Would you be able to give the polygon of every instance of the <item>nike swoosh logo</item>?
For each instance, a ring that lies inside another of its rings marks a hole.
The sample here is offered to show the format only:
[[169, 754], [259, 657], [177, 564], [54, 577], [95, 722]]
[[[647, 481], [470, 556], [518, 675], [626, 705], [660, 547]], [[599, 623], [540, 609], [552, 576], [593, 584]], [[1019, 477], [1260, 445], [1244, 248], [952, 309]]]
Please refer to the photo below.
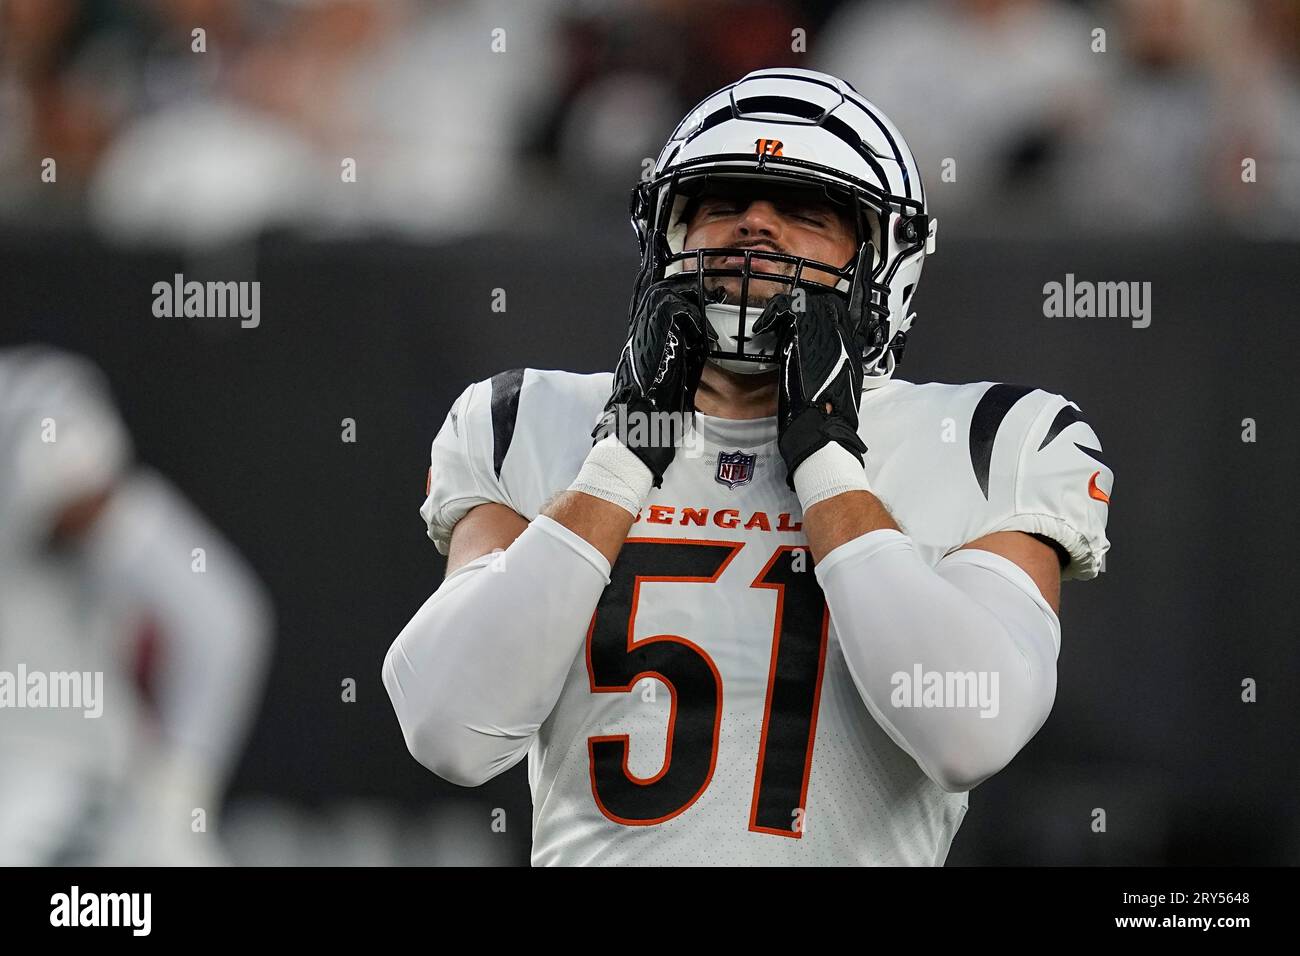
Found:
[[813, 399], [815, 401], [819, 400], [824, 392], [849, 361], [848, 355], [841, 339], [840, 346], [840, 354], [829, 374], [818, 389], [814, 392]]
[[1100, 473], [1099, 471], [1093, 473], [1089, 480], [1088, 487], [1088, 493], [1091, 498], [1107, 503], [1110, 501], [1110, 496], [1099, 488], [1096, 483], [1096, 479]]

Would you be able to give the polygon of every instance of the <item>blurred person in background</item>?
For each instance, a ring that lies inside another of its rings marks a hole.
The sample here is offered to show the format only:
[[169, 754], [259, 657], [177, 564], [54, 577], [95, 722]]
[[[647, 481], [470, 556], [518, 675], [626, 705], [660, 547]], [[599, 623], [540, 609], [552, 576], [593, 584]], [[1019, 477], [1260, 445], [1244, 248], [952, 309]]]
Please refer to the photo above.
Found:
[[[246, 42], [253, 22], [247, 14], [250, 4], [225, 0], [0, 0], [0, 211], [5, 218], [62, 222], [83, 219], [87, 188], [116, 135], [139, 117], [206, 94], [229, 65], [231, 54]], [[202, 56], [192, 52], [190, 29], [202, 24], [212, 48]], [[43, 178], [45, 160], [54, 160], [54, 179]]]
[[[31, 345], [0, 351], [0, 678], [10, 684], [0, 712], [0, 865], [90, 864], [210, 864], [224, 861], [215, 831], [223, 792], [260, 697], [270, 649], [273, 610], [261, 586], [234, 550], [162, 476], [133, 462], [129, 436], [111, 401], [103, 376], [86, 359]], [[100, 699], [93, 709], [32, 706], [31, 675], [103, 673]]]
[[[88, 28], [86, 8], [73, 0], [0, 0], [0, 209], [8, 219], [36, 207], [45, 219], [77, 215], [84, 187], [113, 130], [110, 109], [101, 92], [81, 83], [68, 67], [75, 47]], [[58, 159], [57, 173], [66, 188], [55, 190], [41, 180], [41, 162], [46, 157]]]
[[[1058, 192], [1073, 221], [1094, 229], [1156, 232], [1227, 221], [1251, 235], [1300, 234], [1300, 89], [1296, 75], [1296, 46], [1300, 28], [1300, 12], [1293, 0], [1230, 3], [1219, 0], [1117, 0], [1108, 30], [1120, 66], [1068, 164], [1069, 187]], [[1253, 182], [1243, 176], [1243, 160], [1254, 159]]]
[[[941, 196], [946, 230], [978, 234], [1094, 228], [1167, 232], [1192, 223], [1227, 222], [1252, 235], [1292, 235], [1300, 225], [1300, 88], [1296, 75], [1299, 12], [1295, 0], [1114, 0], [1092, 4], [1047, 0], [857, 0], [835, 5], [803, 0], [426, 0], [0, 0], [0, 218], [44, 224], [91, 219], [111, 240], [204, 246], [242, 241], [281, 227], [334, 236], [381, 232], [435, 241], [509, 228], [542, 230], [557, 214], [604, 210], [627, 173], [658, 149], [652, 135], [708, 90], [759, 65], [813, 66], [865, 87], [917, 134], [916, 156]], [[47, 158], [58, 162], [57, 184], [41, 180]], [[1105, 52], [1093, 52], [1097, 28], [1107, 30]], [[1254, 160], [1253, 181], [1242, 181], [1245, 159]]]
[[812, 30], [823, 20], [825, 4], [779, 0], [610, 0], [568, 5], [558, 31], [564, 72], [558, 83], [556, 99], [540, 117], [530, 137], [530, 148], [557, 161], [561, 174], [577, 187], [575, 199], [593, 209], [607, 208], [613, 194], [622, 196], [628, 172], [659, 151], [658, 131], [672, 126], [685, 109], [735, 76], [770, 65], [802, 66], [806, 56], [792, 49], [795, 29]]
[[[518, 4], [497, 0], [444, 0], [420, 4], [405, 0], [280, 0], [258, 3], [223, 0], [225, 4], [258, 11], [257, 29], [246, 43], [224, 52], [219, 39], [209, 38], [209, 51], [229, 60], [204, 95], [139, 118], [124, 129], [108, 152], [93, 186], [92, 216], [111, 238], [201, 246], [247, 239], [266, 229], [286, 226], [333, 234], [390, 230], [430, 238], [481, 232], [505, 215], [525, 118], [547, 94], [553, 69], [548, 32], [555, 0]], [[172, 15], [168, 29], [181, 38], [202, 18]]]
[[[945, 230], [995, 232], [1052, 195], [1053, 171], [1063, 150], [1097, 102], [1104, 70], [1089, 50], [1089, 18], [1057, 0], [926, 0], [896, 5], [873, 0], [846, 4], [828, 24], [811, 50], [814, 67], [840, 76], [871, 94], [912, 136], [912, 148], [943, 213]], [[996, 208], [996, 219], [985, 215]]]

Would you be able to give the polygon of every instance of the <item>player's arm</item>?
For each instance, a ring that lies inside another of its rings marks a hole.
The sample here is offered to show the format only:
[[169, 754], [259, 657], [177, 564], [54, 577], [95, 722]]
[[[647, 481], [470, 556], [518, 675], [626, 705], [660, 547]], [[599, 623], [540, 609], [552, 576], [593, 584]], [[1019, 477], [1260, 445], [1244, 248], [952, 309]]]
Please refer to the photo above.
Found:
[[[609, 562], [588, 540], [542, 513], [531, 523], [518, 513], [495, 452], [494, 381], [471, 384], [455, 402], [432, 445], [427, 499], [421, 510], [435, 544], [448, 558], [446, 577], [393, 641], [383, 663], [382, 676], [409, 751], [424, 766], [450, 782], [475, 787], [509, 768], [524, 756], [538, 728], [553, 707], [597, 600], [608, 578]], [[522, 380], [519, 401], [528, 401]]]
[[[839, 547], [858, 537], [883, 528], [902, 531], [881, 501], [870, 491], [851, 491], [812, 505], [804, 515], [805, 528], [814, 560], [819, 561]], [[983, 536], [962, 546], [963, 549], [977, 549], [999, 555], [1015, 564], [1027, 574], [1052, 610], [1059, 615], [1061, 570], [1068, 562], [1068, 554], [1057, 544], [1044, 536], [1018, 531], [1002, 531]]]
[[456, 567], [403, 628], [386, 655], [382, 675], [410, 753], [423, 765], [449, 782], [476, 787], [509, 768], [525, 755], [538, 729], [554, 707], [602, 591], [609, 580], [609, 562], [591, 543], [544, 513], [529, 523], [502, 505], [483, 504], [472, 511], [453, 529], [451, 552], [458, 559], [483, 551]]
[[[462, 414], [448, 420], [434, 445], [433, 493], [424, 510], [432, 531], [452, 520], [448, 576], [397, 637], [384, 660], [383, 677], [410, 751], [424, 766], [453, 783], [475, 787], [519, 762], [556, 704], [632, 521], [673, 457], [673, 448], [633, 448], [612, 434], [600, 434], [572, 485], [529, 523], [514, 510], [490, 467], [474, 467], [474, 403], [462, 396]], [[664, 292], [647, 296], [633, 323], [642, 327], [625, 348], [608, 405], [665, 407], [690, 401], [703, 362], [701, 350], [665, 346], [669, 328], [686, 340], [680, 316], [686, 305]], [[665, 391], [646, 393], [638, 384], [653, 379], [645, 368], [668, 370], [655, 383]], [[437, 489], [448, 482], [466, 487], [442, 494]], [[703, 345], [702, 318], [697, 317], [700, 349]], [[698, 367], [684, 363], [698, 357]], [[461, 514], [468, 502], [477, 506]]]
[[[620, 506], [581, 491], [565, 491], [531, 523], [507, 505], [489, 501], [474, 507], [452, 527], [445, 581], [411, 619], [390, 648], [383, 665], [383, 678], [411, 755], [440, 777], [462, 786], [477, 786], [510, 768], [525, 755], [539, 727], [553, 709], [634, 515]], [[593, 463], [617, 450], [594, 449], [583, 473], [589, 473]], [[636, 460], [625, 464], [645, 470]]]
[[1027, 574], [1055, 614], [1060, 615], [1061, 571], [1069, 564], [1069, 555], [1061, 546], [1046, 536], [1019, 531], [999, 531], [979, 538], [963, 545], [961, 549], [978, 549], [998, 555], [1012, 562]]
[[[530, 523], [504, 504], [486, 503], [475, 507], [453, 527], [449, 552], [449, 575], [400, 632], [385, 658], [382, 675], [409, 750], [419, 762], [445, 780], [463, 786], [479, 786], [522, 760], [539, 728], [555, 706], [609, 577], [610, 569], [635, 515], [622, 507], [584, 492], [569, 490]], [[590, 473], [593, 464], [616, 449], [594, 449], [582, 473]]]
[[[1097, 483], [1110, 487], [1109, 471], [1100, 460], [1099, 442], [1069, 401], [1038, 389], [1030, 394], [1039, 407], [1021, 436], [1012, 485], [994, 498], [1003, 503], [981, 518], [988, 531], [949, 553], [932, 567], [925, 562], [849, 464], [850, 456], [837, 446], [819, 449], [793, 478], [806, 507], [805, 526], [821, 561], [816, 568], [852, 674], [866, 705], [883, 727], [945, 790], [967, 790], [1005, 766], [1045, 722], [1054, 700], [1060, 637], [1060, 579], [1093, 577], [1108, 546], [1104, 535], [1108, 496]], [[923, 671], [996, 680], [995, 709], [897, 707], [890, 680], [919, 666]], [[857, 490], [835, 494], [835, 489], [856, 483]]]
[[[543, 513], [581, 537], [598, 550], [610, 565], [615, 561], [635, 516], [621, 507], [583, 492], [566, 491], [545, 508]], [[457, 523], [451, 536], [445, 576], [449, 577], [460, 568], [482, 556], [507, 549], [529, 525], [528, 521], [508, 506], [491, 502], [476, 506]]]
[[[1044, 724], [1054, 699], [1060, 627], [1055, 604], [1048, 603], [1047, 592], [1059, 599], [1060, 564], [1051, 547], [1017, 530], [983, 537], [947, 555], [933, 568], [925, 562], [872, 493], [858, 490], [822, 500], [805, 511], [805, 524], [815, 556], [822, 556], [815, 567], [851, 673], [865, 704], [882, 727], [938, 785], [951, 792], [969, 790], [1005, 766]], [[938, 673], [946, 680], [959, 676], [972, 688], [982, 685], [992, 691], [990, 700], [963, 706], [915, 707], [897, 695], [901, 674], [911, 681], [918, 668], [923, 674]]]
[[[1085, 537], [1060, 517], [1063, 481], [1075, 479], [1078, 463], [1034, 459], [1038, 482], [1018, 474], [1018, 483], [1047, 490], [988, 534], [928, 565], [869, 486], [864, 469], [865, 446], [857, 432], [862, 370], [855, 358], [864, 351], [841, 307], [830, 297], [815, 297], [800, 311], [778, 295], [764, 313], [780, 329], [782, 362], [779, 410], [779, 443], [790, 483], [803, 506], [805, 530], [817, 564], [815, 568], [853, 680], [873, 717], [937, 784], [952, 793], [970, 789], [1005, 766], [1043, 724], [1054, 700], [1060, 635], [1059, 598], [1051, 579], [1061, 571], [1053, 549], [1029, 534], [1047, 530], [1086, 555]], [[918, 673], [992, 690], [991, 699], [978, 706], [916, 706], [895, 691]], [[1028, 434], [1021, 442], [1021, 461], [1027, 460]]]
[[461, 568], [484, 555], [508, 548], [528, 526], [528, 521], [506, 505], [490, 502], [475, 506], [459, 520], [452, 531], [444, 578], [448, 578]]

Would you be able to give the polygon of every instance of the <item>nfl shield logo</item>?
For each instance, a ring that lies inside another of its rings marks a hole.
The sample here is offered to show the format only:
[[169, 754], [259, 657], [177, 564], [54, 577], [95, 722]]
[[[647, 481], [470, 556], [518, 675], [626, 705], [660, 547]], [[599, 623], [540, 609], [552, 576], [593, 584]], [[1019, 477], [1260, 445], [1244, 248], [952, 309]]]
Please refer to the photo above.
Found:
[[715, 480], [731, 489], [752, 480], [756, 455], [743, 453], [738, 450], [730, 453], [720, 452], [718, 456], [718, 462]]

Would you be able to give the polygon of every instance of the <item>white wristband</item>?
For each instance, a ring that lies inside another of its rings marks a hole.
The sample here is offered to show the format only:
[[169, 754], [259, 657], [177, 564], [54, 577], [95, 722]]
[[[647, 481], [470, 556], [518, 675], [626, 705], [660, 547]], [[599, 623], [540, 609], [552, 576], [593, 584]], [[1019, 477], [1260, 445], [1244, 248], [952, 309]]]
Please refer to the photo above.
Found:
[[848, 491], [871, 491], [864, 469], [855, 456], [837, 442], [830, 442], [806, 459], [796, 470], [793, 477], [796, 494], [804, 510], [821, 501]]
[[582, 492], [606, 500], [623, 508], [634, 516], [640, 511], [653, 485], [653, 476], [649, 468], [632, 452], [612, 435], [608, 435], [593, 446], [580, 471], [568, 490]]

